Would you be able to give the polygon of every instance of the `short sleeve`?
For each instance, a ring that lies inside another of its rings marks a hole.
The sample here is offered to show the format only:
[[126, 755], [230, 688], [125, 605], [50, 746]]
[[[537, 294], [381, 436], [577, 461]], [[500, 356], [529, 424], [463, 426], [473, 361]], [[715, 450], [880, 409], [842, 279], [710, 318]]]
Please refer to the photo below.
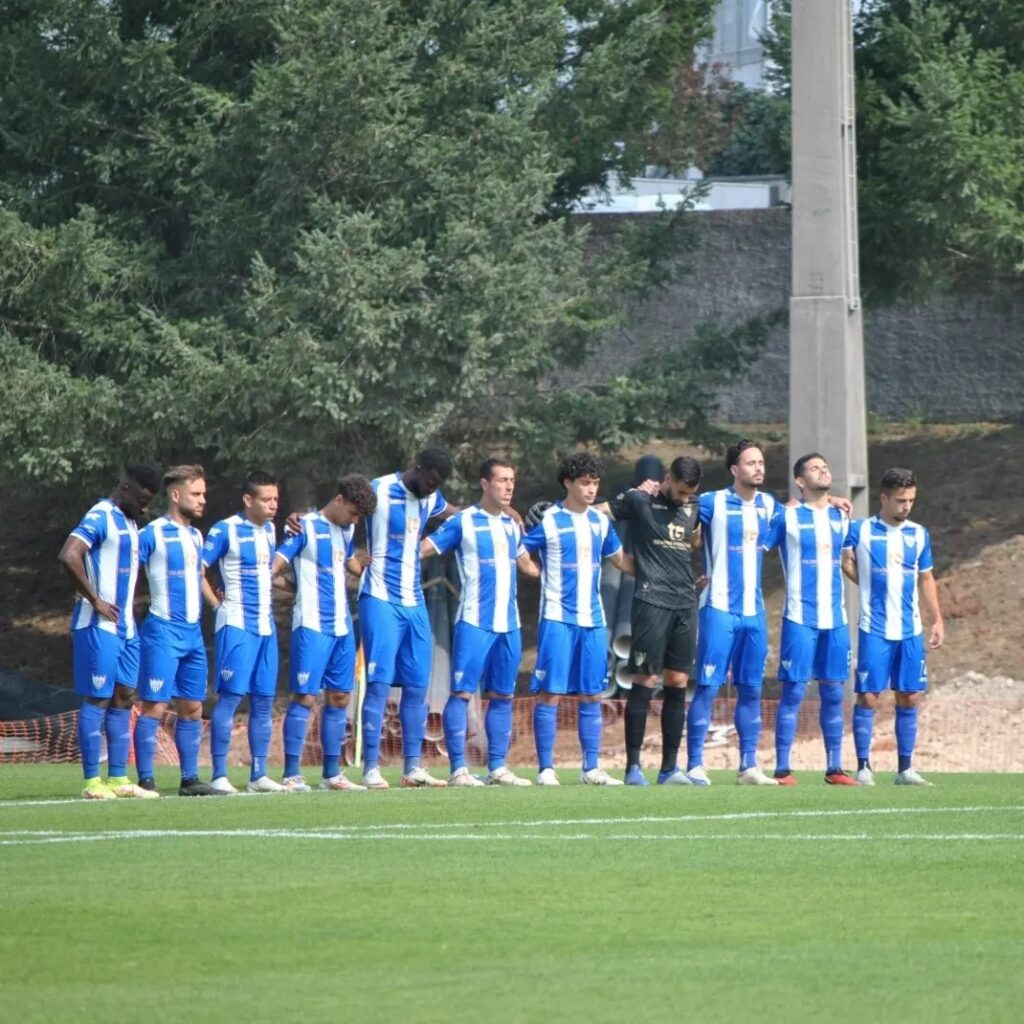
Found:
[[304, 529], [297, 534], [288, 534], [282, 544], [277, 548], [276, 553], [290, 563], [302, 551], [306, 544], [306, 532]]
[[355, 527], [351, 527], [347, 530], [345, 546], [346, 558], [352, 558], [355, 554], [356, 549], [355, 542]]
[[440, 490], [437, 490], [432, 497], [432, 501], [427, 518], [433, 518], [444, 513], [448, 506], [448, 502]]
[[203, 547], [202, 558], [204, 566], [208, 567], [219, 561], [228, 550], [228, 530], [226, 524], [222, 521], [216, 524], [210, 529]]
[[622, 545], [617, 533], [610, 521], [606, 521], [606, 531], [601, 550], [601, 555], [602, 559], [610, 557], [621, 551]]
[[90, 549], [107, 538], [108, 516], [100, 509], [93, 507], [82, 519], [70, 534], [81, 539]]
[[923, 539], [919, 555], [917, 568], [919, 572], [929, 572], [933, 571], [933, 567], [932, 548], [930, 534], [927, 529], [922, 529]]
[[462, 515], [457, 515], [448, 519], [435, 531], [426, 538], [439, 554], [447, 553], [460, 545], [462, 540]]
[[537, 552], [547, 547], [547, 539], [544, 527], [544, 523], [540, 522], [525, 534], [522, 539], [522, 547], [529, 553]]
[[618, 494], [613, 498], [609, 500], [608, 504], [613, 520], [627, 520], [632, 518], [636, 507], [635, 502], [632, 496], [640, 492], [632, 490], [628, 490]]
[[140, 532], [139, 538], [138, 553], [139, 563], [144, 566], [147, 563], [155, 548], [155, 530], [152, 525], [149, 525]]
[[714, 492], [700, 494], [698, 501], [698, 518], [700, 523], [705, 527], [709, 525], [713, 517], [715, 496], [714, 498]]
[[848, 529], [843, 544], [843, 549], [851, 549], [857, 546], [862, 525], [862, 519], [849, 522]]

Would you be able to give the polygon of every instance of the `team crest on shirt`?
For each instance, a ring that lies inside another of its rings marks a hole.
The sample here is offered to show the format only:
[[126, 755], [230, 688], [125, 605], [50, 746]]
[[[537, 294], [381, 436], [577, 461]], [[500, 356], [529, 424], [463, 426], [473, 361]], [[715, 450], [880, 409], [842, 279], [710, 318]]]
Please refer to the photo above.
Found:
[[107, 675], [102, 675], [92, 674], [91, 679], [93, 688], [99, 690], [105, 686], [107, 679]]
[[759, 506], [757, 509], [757, 513], [760, 519], [765, 519], [767, 515], [767, 510], [763, 507]]
[[510, 537], [515, 535], [516, 529], [514, 523], [506, 523], [505, 528], [506, 532]]
[[904, 542], [907, 547], [914, 547], [916, 543], [916, 537], [911, 533], [905, 533], [904, 536]]
[[592, 523], [591, 526], [592, 531], [595, 537], [598, 537], [600, 533], [600, 525], [597, 523]]
[[151, 691], [158, 691], [164, 684], [164, 680], [159, 678], [150, 678], [148, 681], [148, 686]]
[[304, 686], [308, 683], [310, 676], [310, 672], [297, 672], [297, 681], [300, 686]]
[[831, 525], [834, 533], [839, 534], [842, 529], [842, 522], [838, 520], [833, 520]]
[[229, 681], [234, 676], [234, 670], [225, 668], [221, 670], [220, 675], [221, 679], [225, 681]]
[[710, 678], [713, 676], [717, 668], [717, 664], [705, 664], [704, 671], [705, 677]]

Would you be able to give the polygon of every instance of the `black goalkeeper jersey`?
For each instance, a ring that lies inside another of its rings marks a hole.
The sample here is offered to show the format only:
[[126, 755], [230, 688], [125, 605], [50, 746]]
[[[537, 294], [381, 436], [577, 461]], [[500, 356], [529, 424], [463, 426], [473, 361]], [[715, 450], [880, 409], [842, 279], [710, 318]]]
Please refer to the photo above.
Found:
[[676, 609], [693, 607], [696, 596], [692, 563], [692, 540], [698, 525], [698, 505], [696, 501], [679, 506], [660, 494], [652, 496], [640, 490], [628, 490], [610, 501], [609, 506], [615, 520], [629, 523], [629, 542], [636, 565], [635, 599], [660, 607]]

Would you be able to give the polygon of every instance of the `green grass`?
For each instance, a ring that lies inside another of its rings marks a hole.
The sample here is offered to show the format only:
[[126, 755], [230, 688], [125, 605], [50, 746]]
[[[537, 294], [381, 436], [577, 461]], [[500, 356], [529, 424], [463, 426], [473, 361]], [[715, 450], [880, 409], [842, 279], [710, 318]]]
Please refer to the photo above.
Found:
[[7, 1021], [296, 1021], [577, 1021], [857, 1021], [1017, 1021], [1024, 999], [1024, 797], [1019, 776], [945, 775], [933, 789], [898, 789], [883, 775], [875, 789], [832, 789], [809, 773], [792, 790], [737, 788], [723, 772], [709, 791], [690, 788], [412, 791], [198, 800], [36, 803], [76, 794], [80, 782], [72, 766], [0, 768], [0, 965], [0, 1019]]

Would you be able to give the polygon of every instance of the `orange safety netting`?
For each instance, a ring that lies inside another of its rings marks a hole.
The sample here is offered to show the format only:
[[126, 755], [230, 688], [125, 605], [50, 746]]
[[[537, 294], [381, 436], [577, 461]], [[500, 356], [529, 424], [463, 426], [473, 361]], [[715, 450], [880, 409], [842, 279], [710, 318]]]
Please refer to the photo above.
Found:
[[[940, 697], [927, 700], [921, 710], [915, 765], [924, 770], [961, 771], [1024, 771], [1024, 751], [1017, 739], [1024, 724], [1024, 699], [988, 700]], [[78, 760], [77, 711], [0, 723], [0, 763], [70, 763]], [[704, 762], [710, 768], [736, 768], [736, 733], [731, 725], [735, 701], [724, 697], [716, 701]], [[801, 707], [791, 763], [795, 769], [822, 769], [822, 747], [818, 722], [818, 701], [808, 698]], [[513, 733], [508, 763], [529, 766], [535, 762], [532, 726], [533, 698], [523, 696], [514, 700]], [[602, 762], [609, 768], [624, 767], [623, 701], [604, 701], [604, 728]], [[873, 765], [884, 771], [894, 767], [896, 758], [891, 695], [886, 695], [877, 713], [872, 752]], [[563, 699], [558, 714], [559, 731], [555, 754], [556, 764], [575, 767], [579, 762], [576, 703]], [[467, 761], [477, 765], [486, 763], [485, 701], [471, 703], [467, 733]], [[397, 704], [389, 702], [384, 718], [381, 762], [386, 765], [401, 761], [401, 734]], [[430, 764], [444, 763], [446, 756], [440, 712], [428, 714], [424, 758]], [[660, 701], [652, 703], [642, 761], [647, 768], [660, 764]], [[765, 767], [773, 764], [774, 728], [777, 701], [764, 700], [760, 758]], [[176, 715], [167, 711], [158, 732], [157, 764], [177, 764], [173, 734]], [[230, 758], [232, 765], [248, 764], [245, 713], [236, 716]], [[321, 761], [318, 711], [311, 716], [302, 763], [314, 765]], [[275, 726], [269, 760], [277, 764], [284, 761], [280, 723], [287, 704], [275, 707]], [[849, 768], [855, 763], [847, 711], [847, 727], [844, 743], [844, 764]], [[350, 765], [355, 757], [351, 714], [343, 759]], [[208, 763], [208, 724], [204, 722], [203, 762]]]

